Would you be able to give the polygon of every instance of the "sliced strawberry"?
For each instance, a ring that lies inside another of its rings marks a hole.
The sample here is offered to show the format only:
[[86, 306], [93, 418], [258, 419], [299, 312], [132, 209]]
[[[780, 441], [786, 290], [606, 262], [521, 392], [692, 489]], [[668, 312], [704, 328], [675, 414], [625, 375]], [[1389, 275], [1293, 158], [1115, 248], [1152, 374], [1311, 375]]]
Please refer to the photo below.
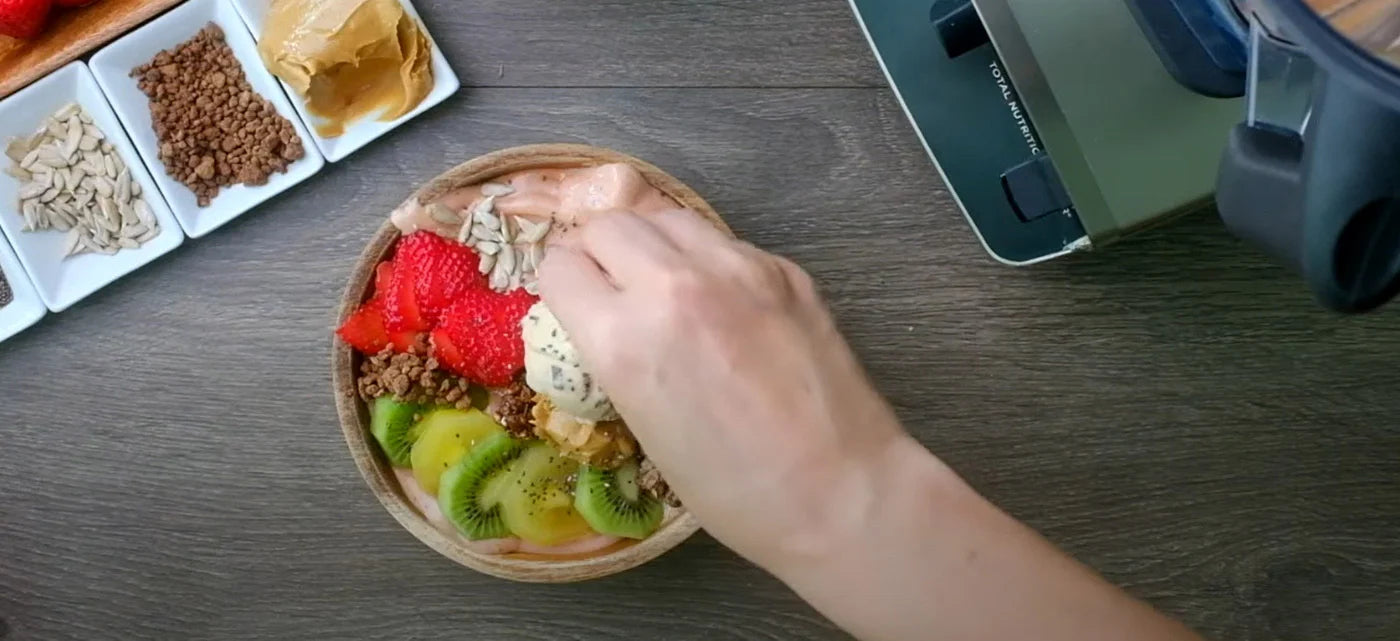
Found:
[[415, 291], [416, 274], [404, 263], [397, 263], [391, 275], [389, 287], [381, 293], [384, 309], [385, 328], [391, 332], [421, 332], [431, 329], [431, 325], [422, 315]]
[[428, 336], [425, 333], [413, 331], [403, 331], [401, 332], [389, 332], [388, 337], [389, 341], [393, 346], [396, 352], [403, 353], [411, 351], [415, 346], [419, 348], [420, 353], [424, 353], [428, 344], [427, 340]]
[[444, 312], [466, 291], [487, 289], [487, 278], [479, 271], [480, 258], [476, 252], [465, 245], [430, 232], [420, 231], [401, 240], [397, 249], [396, 259], [397, 269], [409, 269], [416, 275], [414, 292], [423, 318], [430, 324], [435, 325], [440, 321]]
[[538, 299], [521, 289], [503, 295], [488, 289], [465, 291], [447, 311], [440, 326], [432, 333], [433, 352], [447, 369], [488, 387], [507, 386], [524, 366], [524, 349], [519, 322]]
[[385, 329], [381, 307], [378, 301], [372, 301], [353, 313], [336, 332], [346, 343], [362, 353], [369, 355], [377, 354], [391, 342], [389, 336]]
[[375, 297], [381, 296], [390, 288], [394, 269], [394, 262], [391, 260], [380, 263], [376, 268], [374, 284], [375, 284]]

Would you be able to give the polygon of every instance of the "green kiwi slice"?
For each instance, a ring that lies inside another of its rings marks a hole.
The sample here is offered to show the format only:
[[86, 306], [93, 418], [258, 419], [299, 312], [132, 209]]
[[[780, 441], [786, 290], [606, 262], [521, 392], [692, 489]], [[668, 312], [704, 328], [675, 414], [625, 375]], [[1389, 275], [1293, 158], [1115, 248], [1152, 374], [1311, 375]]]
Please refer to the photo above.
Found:
[[501, 516], [501, 501], [513, 484], [512, 465], [526, 449], [526, 443], [513, 438], [502, 431], [475, 446], [467, 456], [442, 474], [438, 495], [439, 505], [444, 516], [468, 539], [475, 540], [502, 538], [512, 534]]
[[658, 529], [664, 514], [664, 507], [661, 502], [641, 491], [637, 484], [638, 465], [634, 462], [630, 462], [614, 470], [607, 470], [585, 465], [579, 471], [575, 492], [575, 508], [584, 518], [592, 528], [600, 533], [626, 538], [643, 539]]
[[418, 422], [422, 408], [416, 404], [406, 403], [389, 396], [384, 396], [375, 399], [370, 411], [371, 415], [370, 431], [394, 467], [409, 467], [411, 447], [418, 437], [415, 428]]

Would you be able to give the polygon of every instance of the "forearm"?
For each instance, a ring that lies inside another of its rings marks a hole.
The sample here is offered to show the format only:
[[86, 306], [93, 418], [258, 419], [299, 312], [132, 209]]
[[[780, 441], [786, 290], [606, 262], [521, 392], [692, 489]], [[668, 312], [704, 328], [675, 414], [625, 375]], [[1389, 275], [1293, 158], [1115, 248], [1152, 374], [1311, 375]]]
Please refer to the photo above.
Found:
[[1194, 641], [1200, 638], [1114, 587], [982, 498], [916, 442], [903, 440], [888, 453], [888, 460], [861, 469], [868, 478], [850, 484], [868, 489], [851, 498], [868, 502], [833, 524], [831, 537], [820, 546], [808, 546], [770, 564], [770, 569], [828, 617], [866, 641], [958, 640], [1035, 641]]

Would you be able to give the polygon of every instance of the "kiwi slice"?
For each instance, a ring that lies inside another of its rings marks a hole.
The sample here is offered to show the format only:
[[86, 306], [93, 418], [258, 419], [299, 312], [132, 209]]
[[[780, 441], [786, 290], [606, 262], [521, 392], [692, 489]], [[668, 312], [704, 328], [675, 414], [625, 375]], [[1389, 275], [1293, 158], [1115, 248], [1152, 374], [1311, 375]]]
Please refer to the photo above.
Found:
[[422, 408], [415, 404], [403, 402], [389, 396], [376, 398], [371, 408], [371, 432], [393, 466], [400, 467], [410, 467], [410, 451], [417, 438], [416, 426]]
[[437, 494], [441, 475], [469, 454], [475, 446], [494, 434], [502, 433], [503, 429], [492, 419], [484, 413], [474, 409], [465, 411], [449, 408], [443, 408], [428, 412], [421, 420], [417, 428], [417, 437], [413, 444], [409, 457], [409, 463], [420, 486], [429, 494]]
[[641, 491], [637, 483], [638, 467], [635, 462], [630, 462], [614, 470], [608, 470], [586, 465], [579, 470], [575, 495], [575, 507], [593, 529], [601, 533], [626, 538], [643, 539], [657, 530], [664, 516], [664, 507], [660, 501]]
[[526, 443], [513, 438], [502, 432], [488, 438], [473, 448], [469, 454], [442, 474], [437, 497], [442, 513], [465, 537], [471, 540], [502, 538], [511, 534], [501, 514], [501, 501], [510, 488], [516, 472], [512, 465], [527, 448]]
[[563, 456], [552, 446], [541, 441], [533, 441], [513, 465], [514, 472], [507, 493], [502, 499], [502, 514], [505, 523], [513, 534], [529, 542], [547, 546], [558, 545], [595, 533], [574, 508], [573, 479], [580, 465], [574, 460]]

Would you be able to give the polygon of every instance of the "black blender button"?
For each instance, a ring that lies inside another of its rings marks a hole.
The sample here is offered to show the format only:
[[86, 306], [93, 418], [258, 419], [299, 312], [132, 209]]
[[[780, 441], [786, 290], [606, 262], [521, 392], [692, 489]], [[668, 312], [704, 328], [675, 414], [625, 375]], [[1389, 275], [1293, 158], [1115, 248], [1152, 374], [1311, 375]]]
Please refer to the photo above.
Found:
[[947, 55], [952, 59], [990, 42], [989, 36], [971, 0], [940, 0], [932, 6], [930, 16]]
[[1071, 208], [1072, 203], [1049, 157], [1043, 154], [1037, 154], [1029, 160], [1005, 172], [1001, 177], [1001, 183], [1008, 198], [1020, 219], [1027, 222]]

